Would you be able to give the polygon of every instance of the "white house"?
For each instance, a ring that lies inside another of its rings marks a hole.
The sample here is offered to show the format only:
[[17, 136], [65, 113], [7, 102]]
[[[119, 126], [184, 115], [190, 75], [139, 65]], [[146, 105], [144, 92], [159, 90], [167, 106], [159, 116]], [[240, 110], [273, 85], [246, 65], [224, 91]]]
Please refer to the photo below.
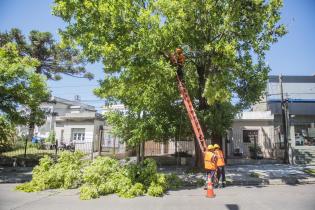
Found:
[[250, 147], [261, 147], [263, 158], [277, 158], [277, 143], [278, 139], [274, 135], [275, 131], [274, 126], [274, 115], [269, 111], [253, 111], [251, 112], [243, 112], [237, 115], [233, 121], [232, 127], [229, 132], [227, 147], [227, 151], [228, 157], [239, 156], [246, 158], [250, 158]]
[[101, 114], [97, 113], [95, 107], [83, 103], [78, 100], [69, 100], [57, 97], [52, 98], [53, 103], [46, 103], [41, 105], [41, 107], [51, 114], [46, 116], [46, 121], [44, 125], [35, 128], [35, 134], [40, 137], [44, 138], [48, 137], [50, 132], [54, 131], [58, 141], [58, 145], [64, 144], [68, 144], [72, 143], [75, 145], [75, 149], [81, 150], [85, 152], [91, 152], [94, 146], [94, 151], [98, 151], [100, 140], [101, 140], [100, 135], [102, 129], [104, 128], [105, 122]]

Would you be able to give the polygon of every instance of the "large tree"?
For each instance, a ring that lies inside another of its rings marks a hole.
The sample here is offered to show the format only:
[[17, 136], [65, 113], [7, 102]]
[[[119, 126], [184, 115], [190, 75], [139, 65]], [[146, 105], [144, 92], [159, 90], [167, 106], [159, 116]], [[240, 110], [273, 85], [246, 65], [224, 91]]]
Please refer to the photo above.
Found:
[[12, 133], [6, 131], [9, 131], [13, 124], [21, 124], [25, 125], [36, 124], [40, 125], [44, 123], [45, 115], [44, 111], [40, 109], [40, 104], [45, 101], [47, 102], [50, 97], [50, 93], [47, 87], [45, 78], [41, 75], [36, 73], [35, 70], [39, 63], [36, 59], [31, 58], [28, 56], [20, 56], [16, 44], [12, 43], [8, 43], [1, 47], [0, 48], [0, 111], [1, 127], [0, 129], [2, 140], [6, 139], [2, 135], [8, 136]]
[[182, 47], [188, 56], [185, 66], [185, 78], [187, 87], [196, 106], [206, 136], [211, 136], [214, 142], [218, 142], [223, 132], [230, 126], [234, 113], [249, 106], [257, 101], [265, 87], [269, 69], [265, 62], [265, 52], [282, 36], [286, 33], [285, 27], [279, 23], [282, 0], [272, 0], [268, 1], [258, 0], [253, 1], [249, 0], [242, 1], [232, 0], [172, 0], [86, 0], [82, 1], [68, 0], [55, 0], [53, 12], [69, 24], [61, 34], [64, 41], [81, 46], [86, 56], [92, 61], [102, 60], [104, 64], [105, 78], [97, 92], [100, 97], [118, 99], [136, 112], [145, 111], [150, 116], [156, 116], [156, 110], [166, 110], [162, 107], [170, 107], [178, 97], [174, 69], [164, 56], [174, 51], [176, 47]]
[[[8, 43], [14, 43], [17, 47], [18, 54], [21, 56], [27, 56], [31, 58], [36, 59], [38, 63], [35, 67], [35, 73], [45, 76], [49, 80], [61, 80], [61, 74], [69, 75], [73, 77], [93, 79], [93, 74], [87, 72], [84, 66], [86, 60], [81, 54], [79, 50], [64, 43], [56, 42], [50, 32], [42, 32], [33, 30], [29, 33], [28, 40], [19, 29], [14, 28], [7, 32], [0, 33], [0, 47], [5, 45]], [[33, 109], [31, 112], [29, 120], [29, 139], [32, 138], [37, 119], [36, 120], [36, 115], [37, 110]]]

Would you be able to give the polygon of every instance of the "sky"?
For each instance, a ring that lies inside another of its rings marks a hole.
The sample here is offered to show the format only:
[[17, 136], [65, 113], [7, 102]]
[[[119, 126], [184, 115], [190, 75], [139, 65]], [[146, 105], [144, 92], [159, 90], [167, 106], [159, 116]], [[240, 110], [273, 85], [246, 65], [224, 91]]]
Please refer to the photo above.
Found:
[[[270, 74], [275, 75], [283, 74], [284, 75], [315, 75], [315, 0], [284, 0], [284, 6], [282, 9], [282, 18], [280, 22], [287, 25], [289, 33], [272, 46], [266, 57], [266, 61], [271, 69]], [[47, 31], [51, 32], [56, 40], [59, 40], [58, 33], [58, 28], [64, 28], [66, 24], [59, 18], [51, 15], [51, 10], [52, 0], [0, 0], [0, 32], [7, 31], [14, 27], [21, 29], [24, 35], [28, 34], [32, 30]], [[98, 86], [98, 80], [103, 78], [102, 64], [88, 64], [87, 69], [95, 75], [94, 79], [90, 81], [86, 79], [82, 79], [66, 76], [60, 81], [49, 81], [48, 84], [52, 91], [54, 96], [72, 100], [78, 94], [83, 102], [95, 106], [98, 111], [104, 103], [100, 98], [96, 97], [93, 93], [93, 89]]]

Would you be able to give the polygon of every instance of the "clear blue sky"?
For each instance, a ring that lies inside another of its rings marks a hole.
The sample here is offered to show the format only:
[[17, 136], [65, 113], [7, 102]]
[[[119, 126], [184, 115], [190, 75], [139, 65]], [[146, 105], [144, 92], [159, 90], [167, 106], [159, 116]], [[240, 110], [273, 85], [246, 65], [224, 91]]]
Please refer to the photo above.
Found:
[[[315, 75], [315, 0], [284, 0], [284, 6], [282, 10], [282, 18], [281, 22], [288, 26], [289, 33], [271, 48], [267, 55], [266, 59], [271, 68], [271, 74], [298, 75]], [[51, 8], [52, 0], [0, 0], [0, 31], [9, 30], [14, 27], [20, 28], [24, 34], [28, 34], [32, 30], [48, 31], [54, 34], [56, 40], [58, 40], [57, 29], [65, 26], [65, 23], [57, 17], [51, 15]], [[88, 69], [95, 74], [95, 79], [91, 81], [64, 76], [63, 80], [56, 82], [49, 82], [49, 85], [53, 91], [53, 95], [69, 99], [73, 99], [75, 95], [80, 95], [83, 101], [95, 106], [99, 109], [103, 103], [100, 99], [93, 95], [92, 90], [98, 85], [97, 81], [103, 77], [102, 69], [102, 65], [99, 64], [87, 65]]]

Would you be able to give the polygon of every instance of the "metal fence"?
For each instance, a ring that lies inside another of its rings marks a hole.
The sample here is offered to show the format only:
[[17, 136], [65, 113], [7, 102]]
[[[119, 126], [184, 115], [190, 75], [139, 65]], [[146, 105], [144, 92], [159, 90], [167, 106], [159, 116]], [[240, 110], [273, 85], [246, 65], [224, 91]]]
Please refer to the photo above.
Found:
[[41, 141], [34, 142], [30, 141], [26, 141], [25, 139], [21, 138], [17, 140], [12, 142], [11, 145], [4, 149], [0, 152], [0, 157], [5, 158], [39, 158], [45, 155], [51, 155], [49, 156], [57, 155], [61, 152], [64, 151], [81, 151], [86, 154], [91, 156], [93, 152], [92, 148], [93, 144], [92, 142], [85, 142], [84, 144], [75, 142], [68, 144], [59, 143], [58, 145], [58, 142], [54, 143], [55, 144], [47, 142]]
[[179, 154], [183, 156], [191, 156], [195, 153], [194, 142], [192, 141], [173, 141], [161, 142], [149, 141], [145, 143], [145, 156], [157, 156], [170, 155], [174, 155]]
[[[119, 143], [111, 145], [107, 144], [103, 141], [99, 142], [88, 141], [82, 142], [77, 142], [73, 141], [67, 144], [58, 142], [54, 144], [42, 141], [34, 142], [28, 141], [26, 145], [26, 139], [20, 138], [12, 143], [11, 147], [4, 151], [0, 152], [0, 164], [12, 165], [18, 159], [19, 165], [23, 166], [23, 162], [29, 162], [25, 165], [36, 165], [39, 159], [45, 155], [48, 155], [55, 158], [63, 151], [80, 151], [86, 154], [86, 158], [92, 159], [100, 155], [114, 157], [120, 159], [137, 155], [135, 148], [127, 148], [126, 144]], [[169, 141], [165, 143], [152, 141], [147, 141], [145, 144], [145, 156], [148, 157], [170, 158], [181, 157], [191, 157], [195, 154], [194, 141]], [[165, 159], [166, 162], [173, 161], [169, 159]]]

